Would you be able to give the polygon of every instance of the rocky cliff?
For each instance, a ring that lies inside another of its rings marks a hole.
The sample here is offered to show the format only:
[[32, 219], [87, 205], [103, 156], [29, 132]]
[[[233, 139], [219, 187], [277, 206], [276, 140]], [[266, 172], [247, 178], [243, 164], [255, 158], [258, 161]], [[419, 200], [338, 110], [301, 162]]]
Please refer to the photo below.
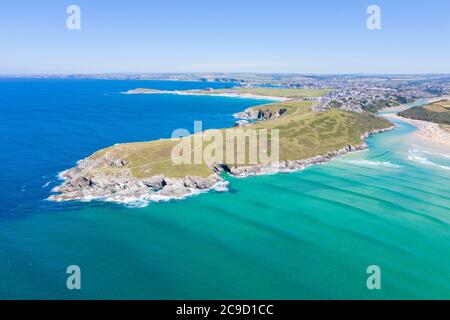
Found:
[[263, 108], [259, 107], [257, 108], [253, 107], [247, 109], [242, 112], [241, 112], [234, 114], [234, 117], [239, 119], [250, 120], [259, 120], [259, 121], [272, 119], [277, 118], [281, 116], [287, 112], [287, 108], [278, 108], [274, 109], [270, 108]]

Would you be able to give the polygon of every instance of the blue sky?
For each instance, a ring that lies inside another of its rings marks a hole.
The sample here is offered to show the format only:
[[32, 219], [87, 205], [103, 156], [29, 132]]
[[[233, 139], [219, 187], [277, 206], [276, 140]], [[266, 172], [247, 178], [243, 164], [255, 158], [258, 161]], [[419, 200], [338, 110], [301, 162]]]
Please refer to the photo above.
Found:
[[[321, 0], [310, 1], [298, 0], [229, 0], [225, 1], [207, 0], [130, 0], [126, 1], [80, 0], [46, 0], [34, 1], [14, 0], [0, 3], [0, 74], [23, 73], [90, 73], [113, 72], [256, 72], [311, 73], [450, 73], [450, 19], [450, 2], [446, 0], [413, 1], [399, 0], [347, 0], [343, 1]], [[81, 9], [82, 30], [71, 31], [66, 28], [66, 7], [76, 3]], [[366, 8], [372, 4], [379, 5], [382, 15], [382, 29], [374, 31], [366, 28]]]

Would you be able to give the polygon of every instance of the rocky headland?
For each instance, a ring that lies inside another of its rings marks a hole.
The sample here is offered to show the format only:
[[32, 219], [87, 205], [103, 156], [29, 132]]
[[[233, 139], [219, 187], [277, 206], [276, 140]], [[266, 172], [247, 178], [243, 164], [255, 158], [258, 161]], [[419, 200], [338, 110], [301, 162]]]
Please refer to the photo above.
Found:
[[[132, 203], [138, 201], [155, 202], [183, 198], [212, 190], [227, 191], [228, 182], [223, 178], [226, 174], [236, 177], [241, 177], [298, 171], [308, 166], [324, 163], [346, 154], [367, 149], [367, 145], [364, 140], [370, 135], [380, 133], [394, 128], [390, 122], [371, 114], [363, 114], [337, 110], [319, 113], [311, 111], [312, 102], [282, 102], [278, 104], [270, 104], [253, 107], [235, 115], [239, 119], [249, 120], [254, 122], [237, 122], [243, 128], [277, 128], [281, 129], [280, 142], [286, 153], [278, 161], [267, 164], [237, 165], [218, 162], [203, 166], [201, 170], [191, 167], [176, 168], [171, 162], [170, 151], [173, 147], [173, 139], [168, 139], [141, 143], [117, 145], [97, 152], [78, 162], [76, 166], [59, 174], [63, 182], [51, 191], [55, 192], [48, 198], [53, 201], [62, 201], [77, 200], [81, 201], [100, 200], [122, 203]], [[310, 136], [312, 131], [317, 141], [306, 141], [304, 137]], [[308, 149], [302, 141], [315, 146]], [[147, 159], [142, 163], [143, 158]]]
[[[266, 165], [236, 166], [229, 166], [225, 164], [215, 164], [213, 168], [214, 173], [207, 177], [187, 176], [183, 178], [169, 178], [162, 174], [157, 175], [142, 179], [133, 176], [129, 170], [118, 170], [113, 174], [99, 172], [93, 175], [97, 167], [104, 170], [105, 166], [114, 169], [123, 167], [127, 161], [117, 158], [114, 154], [106, 153], [103, 157], [94, 159], [90, 157], [78, 162], [77, 166], [61, 173], [59, 178], [63, 179], [63, 183], [52, 190], [58, 194], [50, 195], [49, 200], [60, 201], [79, 200], [83, 201], [98, 200], [112, 201], [122, 203], [129, 203], [138, 200], [144, 200], [157, 202], [174, 199], [182, 199], [186, 197], [213, 190], [218, 191], [227, 191], [228, 182], [220, 174], [226, 173], [232, 176], [243, 178], [252, 176], [281, 173], [288, 173], [302, 170], [309, 166], [328, 162], [336, 158], [352, 152], [362, 151], [368, 148], [367, 144], [363, 141], [362, 143], [354, 146], [350, 145], [340, 149], [307, 159], [297, 160], [288, 160], [280, 161]], [[362, 135], [361, 140], [365, 139], [371, 135], [394, 129], [393, 127], [373, 130]]]

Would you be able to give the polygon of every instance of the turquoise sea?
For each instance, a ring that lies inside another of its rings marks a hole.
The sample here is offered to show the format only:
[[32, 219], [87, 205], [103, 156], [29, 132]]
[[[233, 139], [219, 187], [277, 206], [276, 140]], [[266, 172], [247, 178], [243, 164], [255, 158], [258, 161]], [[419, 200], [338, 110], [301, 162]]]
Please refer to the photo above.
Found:
[[[120, 95], [122, 91], [142, 87], [172, 90], [230, 86], [218, 83], [134, 81], [20, 79], [1, 79], [0, 84], [0, 294], [1, 299], [255, 299], [450, 299], [450, 150], [433, 146], [414, 137], [415, 127], [398, 120], [396, 130], [368, 138], [370, 150], [349, 155], [327, 164], [310, 167], [301, 172], [239, 179], [227, 178], [231, 182], [229, 192], [204, 194], [184, 200], [153, 204], [143, 208], [135, 208], [109, 203], [53, 203], [45, 200], [57, 183], [57, 174], [98, 149], [120, 142], [142, 141], [168, 137], [175, 128], [193, 129], [193, 120], [203, 120], [204, 128], [231, 126], [233, 121], [231, 114], [263, 101], [235, 98], [162, 95]], [[66, 268], [70, 265], [80, 265], [82, 289], [70, 291], [66, 287]], [[377, 264], [381, 269], [381, 290], [368, 290], [366, 267]]]

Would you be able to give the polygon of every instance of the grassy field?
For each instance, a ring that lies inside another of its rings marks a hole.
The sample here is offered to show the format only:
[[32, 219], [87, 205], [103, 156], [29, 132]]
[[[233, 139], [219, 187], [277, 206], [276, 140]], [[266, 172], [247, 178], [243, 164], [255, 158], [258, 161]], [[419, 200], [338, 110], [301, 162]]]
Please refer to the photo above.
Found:
[[450, 101], [446, 100], [442, 100], [424, 106], [412, 108], [399, 113], [400, 116], [412, 119], [432, 122], [444, 125], [450, 125]]
[[[185, 90], [184, 92], [193, 94], [214, 95], [226, 94], [239, 95], [254, 95], [272, 97], [280, 97], [284, 98], [293, 99], [316, 98], [326, 94], [331, 91], [327, 89], [305, 89], [283, 88], [264, 88], [260, 87], [252, 88], [245, 88], [235, 87], [237, 88], [223, 89], [195, 90]], [[160, 90], [140, 88], [128, 91], [128, 93], [138, 94], [149, 93], [161, 93], [166, 92]]]
[[300, 89], [278, 88], [237, 88], [236, 91], [241, 94], [249, 94], [265, 96], [271, 96], [289, 98], [295, 99], [296, 98], [316, 98], [326, 94], [331, 91], [327, 89]]
[[221, 89], [217, 89], [209, 91], [204, 90], [200, 90], [199, 93], [212, 95], [217, 94], [231, 94], [252, 95], [272, 97], [279, 97], [291, 99], [317, 98], [326, 94], [331, 91], [327, 89], [300, 89], [278, 88], [263, 88], [260, 87], [256, 88], [243, 88]]
[[434, 103], [424, 106], [425, 109], [430, 111], [437, 112], [441, 113], [442, 112], [450, 113], [450, 101], [448, 100], [441, 100], [443, 101], [438, 101]]
[[[385, 128], [391, 125], [387, 120], [368, 113], [354, 113], [341, 110], [331, 110], [321, 113], [315, 113], [310, 111], [311, 102], [305, 102], [295, 101], [269, 104], [254, 108], [285, 108], [289, 111], [279, 118], [256, 122], [249, 126], [226, 129], [209, 130], [192, 136], [179, 139], [165, 139], [148, 142], [121, 144], [99, 151], [91, 157], [96, 158], [101, 158], [106, 154], [112, 154], [127, 161], [126, 167], [112, 169], [107, 166], [97, 169], [111, 174], [118, 170], [129, 170], [135, 176], [141, 178], [149, 177], [159, 174], [164, 174], [168, 177], [203, 176], [209, 176], [213, 171], [206, 163], [183, 165], [174, 165], [171, 159], [171, 153], [173, 149], [182, 139], [191, 146], [192, 151], [201, 149], [205, 151], [218, 133], [225, 136], [227, 141], [239, 130], [246, 132], [253, 132], [252, 129], [279, 129], [280, 160], [296, 160], [305, 159], [340, 149], [348, 145], [356, 145], [361, 143], [361, 135], [369, 130]], [[249, 165], [248, 152], [244, 151], [245, 162], [238, 165]], [[235, 151], [235, 160], [240, 154], [236, 147]], [[237, 165], [224, 160], [226, 164], [230, 166]], [[198, 143], [203, 138], [204, 143]], [[248, 140], [245, 144], [248, 150]]]

